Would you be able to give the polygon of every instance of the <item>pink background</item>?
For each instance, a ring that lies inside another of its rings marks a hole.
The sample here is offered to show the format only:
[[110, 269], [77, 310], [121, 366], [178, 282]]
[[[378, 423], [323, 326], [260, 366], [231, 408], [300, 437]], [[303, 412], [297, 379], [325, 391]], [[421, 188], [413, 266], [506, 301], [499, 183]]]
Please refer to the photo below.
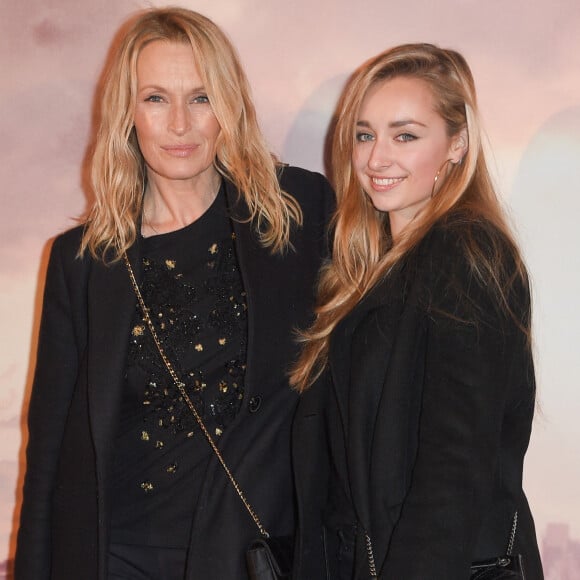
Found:
[[[580, 530], [580, 402], [579, 375], [580, 316], [577, 303], [580, 292], [579, 244], [580, 192], [580, 2], [576, 0], [439, 0], [359, 0], [200, 0], [181, 3], [214, 19], [233, 38], [249, 76], [262, 123], [272, 149], [285, 161], [322, 171], [322, 144], [338, 94], [348, 74], [365, 59], [391, 45], [411, 41], [429, 41], [460, 50], [470, 62], [478, 85], [481, 109], [493, 152], [490, 161], [500, 190], [513, 217], [532, 274], [535, 305], [535, 347], [541, 403], [526, 464], [525, 484], [536, 518], [548, 580], [580, 579]], [[20, 2], [0, 0], [0, 182], [2, 186], [0, 220], [0, 549], [0, 561], [12, 556], [25, 438], [22, 416], [28, 398], [47, 239], [72, 225], [85, 206], [80, 169], [89, 137], [92, 96], [111, 38], [122, 21], [132, 11], [150, 4], [127, 0], [27, 0]]]

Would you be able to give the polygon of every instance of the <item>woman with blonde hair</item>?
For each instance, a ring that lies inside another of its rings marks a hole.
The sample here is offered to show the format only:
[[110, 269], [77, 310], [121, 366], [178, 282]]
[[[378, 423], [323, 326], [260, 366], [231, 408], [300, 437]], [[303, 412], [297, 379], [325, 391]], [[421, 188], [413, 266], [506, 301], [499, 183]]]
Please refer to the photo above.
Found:
[[483, 153], [474, 82], [466, 60], [458, 53], [425, 43], [396, 46], [365, 63], [353, 74], [339, 105], [332, 149], [332, 168], [337, 197], [332, 262], [324, 268], [319, 285], [315, 322], [303, 336], [303, 351], [292, 372], [292, 382], [302, 395], [293, 430], [294, 461], [299, 511], [299, 531], [295, 561], [295, 578], [419, 580], [464, 580], [470, 578], [521, 578], [522, 560], [527, 579], [542, 579], [534, 525], [522, 487], [522, 462], [530, 437], [536, 386], [530, 344], [530, 299], [527, 273], [490, 179]]
[[[246, 579], [245, 553], [259, 526], [278, 537], [294, 533], [294, 500], [291, 475], [290, 424], [298, 396], [288, 387], [287, 370], [297, 353], [293, 330], [307, 325], [314, 302], [314, 285], [326, 246], [324, 230], [334, 202], [332, 192], [323, 176], [280, 164], [270, 155], [259, 128], [246, 79], [235, 51], [223, 32], [209, 19], [187, 9], [165, 8], [140, 12], [124, 26], [112, 48], [101, 86], [98, 130], [91, 160], [91, 185], [95, 201], [84, 224], [55, 238], [48, 268], [36, 368], [30, 407], [26, 476], [16, 558], [17, 580]], [[222, 459], [248, 501], [247, 509], [222, 466]]]

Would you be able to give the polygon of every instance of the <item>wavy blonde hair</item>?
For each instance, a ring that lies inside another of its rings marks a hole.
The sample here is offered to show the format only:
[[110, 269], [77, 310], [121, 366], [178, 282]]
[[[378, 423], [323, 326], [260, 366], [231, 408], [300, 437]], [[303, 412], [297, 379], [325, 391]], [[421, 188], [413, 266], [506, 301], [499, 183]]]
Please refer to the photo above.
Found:
[[[336, 325], [380, 279], [421, 241], [435, 223], [455, 209], [462, 209], [471, 221], [484, 219], [497, 227], [504, 236], [503, 243], [498, 240], [493, 241], [492, 257], [485, 255], [473, 240], [467, 242], [466, 255], [476, 275], [490, 282], [502, 308], [508, 311], [509, 283], [513, 283], [514, 275], [507, 265], [503, 250], [506, 239], [511, 248], [518, 275], [526, 280], [526, 273], [497, 197], [488, 171], [482, 146], [480, 122], [478, 118], [475, 85], [469, 66], [459, 53], [429, 44], [409, 44], [399, 46], [382, 53], [363, 64], [351, 77], [337, 107], [336, 124], [332, 142], [331, 165], [337, 197], [337, 208], [334, 218], [333, 260], [322, 271], [318, 289], [318, 302], [312, 327], [302, 334], [303, 350], [291, 374], [291, 382], [298, 391], [306, 389], [321, 374], [327, 362], [330, 335]], [[362, 102], [369, 89], [379, 83], [400, 76], [420, 79], [428, 84], [433, 95], [436, 109], [446, 123], [448, 136], [453, 137], [466, 130], [469, 148], [460, 164], [447, 164], [445, 177], [441, 186], [425, 207], [395, 240], [391, 238], [387, 213], [376, 210], [358, 181], [352, 163], [358, 117]]]
[[190, 44], [213, 110], [221, 129], [216, 146], [215, 167], [222, 176], [234, 184], [249, 207], [250, 216], [264, 246], [269, 247], [275, 252], [283, 252], [290, 244], [290, 232], [293, 223], [302, 224], [302, 214], [298, 203], [289, 195], [281, 190], [277, 177], [278, 163], [269, 151], [259, 127], [247, 80], [234, 47], [223, 32], [209, 19], [195, 12], [181, 8], [160, 8], [140, 12], [122, 27], [113, 46], [102, 79], [100, 106], [100, 120], [90, 163], [90, 182], [94, 200], [85, 225], [80, 254], [88, 250], [96, 259], [116, 261], [135, 242], [146, 182], [145, 163], [137, 142], [133, 121], [136, 102], [137, 78], [137, 61], [142, 49], [151, 42], [162, 41]]

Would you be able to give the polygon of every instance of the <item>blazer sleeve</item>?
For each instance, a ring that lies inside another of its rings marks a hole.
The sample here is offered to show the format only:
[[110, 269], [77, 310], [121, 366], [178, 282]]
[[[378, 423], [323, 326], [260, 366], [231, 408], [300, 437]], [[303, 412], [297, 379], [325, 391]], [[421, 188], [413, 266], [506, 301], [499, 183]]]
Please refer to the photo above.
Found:
[[516, 324], [502, 314], [490, 290], [475, 278], [455, 235], [437, 235], [429, 241], [423, 272], [428, 304], [425, 309], [427, 331], [424, 359], [424, 372], [417, 449], [408, 489], [380, 577], [391, 580], [463, 580], [469, 577], [469, 566], [482, 516], [491, 504], [494, 473], [498, 462], [503, 415], [510, 389], [511, 369], [518, 358], [515, 352], [526, 344]]
[[24, 482], [23, 499], [15, 562], [15, 578], [19, 580], [41, 580], [50, 578], [51, 514], [51, 501], [60, 447], [67, 415], [78, 371], [79, 344], [74, 322], [73, 306], [67, 282], [65, 262], [75, 262], [74, 251], [67, 247], [61, 236], [55, 240], [51, 252], [47, 273], [39, 336], [37, 358], [28, 416], [28, 426], [29, 436], [26, 455], [27, 467]]

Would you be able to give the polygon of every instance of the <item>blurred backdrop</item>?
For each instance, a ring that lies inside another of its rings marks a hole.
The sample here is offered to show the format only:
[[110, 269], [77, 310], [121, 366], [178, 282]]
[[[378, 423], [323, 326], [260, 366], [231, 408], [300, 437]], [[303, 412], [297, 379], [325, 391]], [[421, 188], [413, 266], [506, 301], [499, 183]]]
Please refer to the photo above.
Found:
[[[535, 344], [540, 403], [525, 471], [525, 485], [536, 519], [547, 580], [580, 580], [580, 353], [576, 352], [580, 344], [580, 242], [580, 2], [576, 0], [402, 0], [317, 0], [182, 0], [180, 4], [208, 15], [229, 34], [238, 49], [252, 85], [259, 116], [272, 150], [287, 162], [323, 172], [323, 145], [331, 115], [346, 78], [362, 61], [394, 44], [424, 40], [461, 51], [472, 66], [492, 153], [490, 162], [499, 188], [515, 224], [533, 280], [535, 316]], [[133, 10], [167, 3], [130, 0], [0, 0], [0, 483], [0, 563], [13, 555], [26, 437], [24, 417], [29, 393], [44, 272], [49, 238], [73, 225], [86, 206], [80, 170], [90, 137], [92, 100], [110, 41], [118, 27]]]

